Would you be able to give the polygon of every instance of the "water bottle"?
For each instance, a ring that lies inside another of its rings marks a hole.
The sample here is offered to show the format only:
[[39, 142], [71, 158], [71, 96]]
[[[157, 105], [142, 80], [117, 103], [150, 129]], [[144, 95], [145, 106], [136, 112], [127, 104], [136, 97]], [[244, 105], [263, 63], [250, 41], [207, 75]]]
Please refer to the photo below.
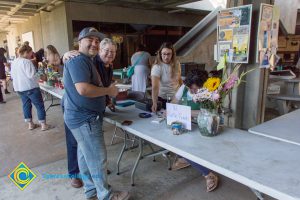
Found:
[[181, 100], [181, 105], [183, 105], [187, 106], [187, 97], [182, 97]]

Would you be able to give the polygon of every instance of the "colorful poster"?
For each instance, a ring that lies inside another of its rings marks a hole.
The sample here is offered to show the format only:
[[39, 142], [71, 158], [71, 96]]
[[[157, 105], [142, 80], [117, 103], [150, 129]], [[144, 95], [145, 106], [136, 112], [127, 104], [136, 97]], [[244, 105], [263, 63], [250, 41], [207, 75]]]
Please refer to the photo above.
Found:
[[249, 32], [249, 26], [241, 26], [237, 28], [234, 28], [233, 31], [234, 36], [235, 35], [239, 35], [248, 34]]
[[221, 27], [225, 29], [229, 28], [236, 27], [239, 25], [239, 19], [235, 18], [237, 17], [231, 16], [230, 17], [226, 17], [222, 18], [219, 19], [219, 23], [220, 27]]
[[220, 57], [223, 57], [225, 54], [226, 52], [228, 55], [229, 49], [232, 49], [232, 42], [227, 43], [229, 42], [224, 42], [223, 44], [223, 42], [219, 44], [219, 50], [220, 48], [219, 54], [220, 52]]
[[233, 40], [233, 56], [232, 60], [235, 62], [243, 62], [247, 61], [248, 57], [248, 47], [249, 39], [248, 35], [234, 35]]
[[278, 7], [276, 6], [271, 5], [267, 4], [261, 4], [259, 19], [258, 35], [257, 46], [257, 62], [260, 63], [260, 66], [266, 68], [270, 67], [269, 60], [270, 58], [274, 58], [274, 55], [276, 55], [278, 46], [278, 42], [279, 22], [280, 12]]
[[243, 25], [248, 25], [250, 24], [250, 20], [249, 22], [251, 16], [250, 9], [246, 8], [241, 8], [241, 18], [240, 23], [241, 27]]
[[225, 9], [219, 12], [218, 17], [218, 54], [219, 58], [223, 56], [227, 52], [227, 62], [232, 63], [248, 63], [250, 34], [251, 26], [252, 9], [252, 5], [247, 5], [245, 6], [235, 7], [233, 8]]
[[271, 48], [273, 51], [278, 48], [278, 41], [279, 25], [280, 11], [279, 7], [275, 6], [273, 8], [273, 12], [272, 16], [273, 16], [272, 20], [271, 37]]
[[264, 4], [263, 3], [262, 8], [261, 21], [271, 22], [272, 20], [273, 11], [273, 7], [272, 5]]

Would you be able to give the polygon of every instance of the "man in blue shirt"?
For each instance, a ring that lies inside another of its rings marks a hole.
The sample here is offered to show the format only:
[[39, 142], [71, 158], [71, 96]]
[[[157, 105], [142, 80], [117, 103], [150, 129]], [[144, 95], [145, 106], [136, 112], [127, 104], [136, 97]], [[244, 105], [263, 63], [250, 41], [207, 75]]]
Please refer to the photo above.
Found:
[[91, 59], [96, 56], [99, 50], [99, 43], [102, 35], [93, 27], [83, 28], [78, 37], [79, 45], [79, 51], [80, 55], [68, 61], [64, 67], [64, 83], [65, 87], [64, 106], [64, 119], [66, 124], [71, 131], [78, 144], [78, 161], [81, 177], [84, 183], [85, 194], [88, 199], [111, 200], [127, 200], [129, 196], [128, 192], [118, 192], [112, 193], [108, 187], [106, 171], [107, 169], [107, 157], [102, 128], [103, 120], [103, 113], [106, 105], [105, 96], [115, 96], [119, 93], [114, 83], [107, 87], [103, 87], [100, 76]]

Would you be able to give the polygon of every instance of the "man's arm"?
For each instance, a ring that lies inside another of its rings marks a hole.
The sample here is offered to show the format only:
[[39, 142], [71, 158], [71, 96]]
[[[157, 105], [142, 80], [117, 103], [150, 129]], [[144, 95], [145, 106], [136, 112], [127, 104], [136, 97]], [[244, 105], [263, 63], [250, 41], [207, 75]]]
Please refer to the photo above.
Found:
[[92, 98], [102, 96], [108, 95], [109, 96], [113, 96], [113, 97], [117, 96], [118, 92], [118, 88], [115, 86], [117, 83], [112, 84], [108, 87], [99, 87], [88, 83], [82, 82], [78, 83], [75, 83], [75, 86], [78, 93], [83, 96]]
[[152, 78], [152, 103], [153, 101], [152, 106], [152, 112], [156, 112], [157, 111], [157, 107], [158, 97], [160, 85], [160, 78], [155, 76], [150, 77]]

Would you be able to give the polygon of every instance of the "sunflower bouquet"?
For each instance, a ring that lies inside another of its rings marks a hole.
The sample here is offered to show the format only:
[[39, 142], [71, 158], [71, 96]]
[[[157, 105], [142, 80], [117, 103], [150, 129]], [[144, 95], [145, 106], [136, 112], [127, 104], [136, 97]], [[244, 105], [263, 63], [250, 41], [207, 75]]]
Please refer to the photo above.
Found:
[[239, 76], [238, 73], [239, 69], [241, 66], [241, 64], [236, 64], [231, 73], [228, 73], [226, 67], [224, 68], [223, 69], [222, 79], [217, 77], [211, 77], [207, 79], [202, 88], [198, 90], [196, 94], [193, 95], [193, 101], [201, 103], [201, 108], [213, 110], [217, 110], [221, 107], [223, 102], [226, 97], [234, 88], [238, 87], [241, 82], [243, 82], [242, 78], [249, 72], [255, 70], [253, 69], [249, 70], [245, 72], [243, 71]]

